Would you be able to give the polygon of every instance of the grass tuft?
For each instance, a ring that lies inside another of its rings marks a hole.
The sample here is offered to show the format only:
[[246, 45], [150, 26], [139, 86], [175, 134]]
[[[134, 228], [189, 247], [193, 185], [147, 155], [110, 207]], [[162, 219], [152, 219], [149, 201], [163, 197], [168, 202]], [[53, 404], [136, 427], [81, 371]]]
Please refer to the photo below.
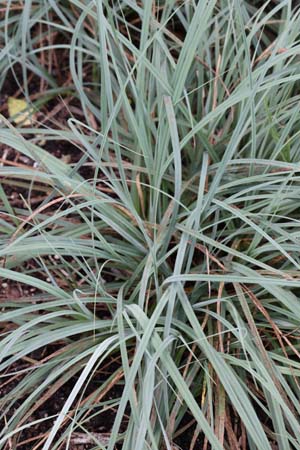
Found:
[[[93, 449], [153, 450], [234, 449], [300, 449], [299, 358], [300, 296], [299, 257], [300, 215], [299, 136], [299, 45], [300, 9], [294, 2], [230, 0], [136, 2], [130, 1], [7, 0], [0, 8], [0, 87], [2, 94], [0, 134], [0, 272], [1, 282], [0, 417], [0, 449], [75, 449], [79, 439]], [[22, 124], [10, 118], [7, 103], [10, 96], [26, 101], [31, 119]]]

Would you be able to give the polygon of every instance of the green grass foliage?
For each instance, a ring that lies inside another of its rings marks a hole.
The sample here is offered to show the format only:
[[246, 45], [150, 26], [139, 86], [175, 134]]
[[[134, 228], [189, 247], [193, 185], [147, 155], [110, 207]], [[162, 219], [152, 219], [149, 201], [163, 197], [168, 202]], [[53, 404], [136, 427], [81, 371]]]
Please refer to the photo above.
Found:
[[[0, 131], [1, 153], [11, 148], [35, 164], [0, 164], [1, 181], [0, 194], [0, 275], [2, 282], [33, 293], [1, 300], [1, 384], [15, 376], [13, 386], [0, 400], [3, 427], [0, 431], [0, 449], [17, 449], [24, 431], [42, 425], [47, 431], [31, 445], [42, 450], [71, 449], [72, 433], [86, 433], [93, 441], [93, 449], [155, 450], [180, 448], [180, 435], [187, 434], [185, 450], [200, 449], [300, 450], [299, 358], [300, 294], [300, 137], [300, 9], [293, 1], [200, 0], [180, 1], [90, 0], [7, 0], [0, 7], [0, 85], [4, 96], [8, 77], [19, 77], [20, 93], [36, 111], [32, 126], [21, 126], [2, 116]], [[78, 106], [70, 109], [67, 125], [40, 123], [39, 110], [57, 100], [65, 103], [71, 96]], [[59, 390], [71, 385], [59, 414], [38, 418], [33, 414]], [[108, 410], [114, 412], [114, 421], [106, 444], [88, 429], [92, 417], [105, 421]], [[76, 162], [57, 157], [44, 148], [46, 143], [54, 147], [68, 143], [79, 156]], [[60, 83], [49, 62], [55, 53], [60, 58], [65, 77]], [[12, 204], [9, 189], [18, 185], [22, 201], [17, 206]], [[29, 89], [31, 76], [45, 87], [39, 96]], [[33, 201], [38, 194], [44, 197], [37, 206]], [[46, 349], [48, 356], [33, 362]], [[82, 175], [87, 168], [91, 176]]]

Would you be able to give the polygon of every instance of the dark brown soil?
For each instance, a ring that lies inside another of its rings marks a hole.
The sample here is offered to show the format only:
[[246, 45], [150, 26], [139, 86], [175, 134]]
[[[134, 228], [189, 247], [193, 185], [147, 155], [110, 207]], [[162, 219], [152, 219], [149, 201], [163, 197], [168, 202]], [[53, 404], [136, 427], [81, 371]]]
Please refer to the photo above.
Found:
[[[27, 423], [33, 422], [39, 419], [45, 419], [45, 420], [24, 430], [18, 434], [17, 438], [13, 440], [14, 444], [14, 449], [27, 450], [31, 450], [34, 448], [40, 448], [38, 445], [49, 432], [55, 416], [59, 413], [77, 381], [78, 377], [75, 377], [68, 382], [52, 396], [36, 411], [28, 419]], [[87, 431], [98, 438], [108, 438], [114, 421], [115, 413], [114, 409], [107, 409], [104, 414], [100, 412], [99, 408], [94, 408], [93, 413], [93, 417], [85, 422], [84, 426]], [[90, 449], [94, 447], [90, 442], [90, 437], [83, 431], [79, 428], [74, 431], [74, 439], [71, 439], [71, 445], [70, 450]], [[12, 376], [11, 381], [7, 384], [0, 385], [0, 396], [2, 397], [11, 391], [21, 379], [20, 375], [16, 378]], [[105, 381], [102, 373], [102, 377], [95, 377], [87, 387], [84, 397], [87, 397], [95, 391], [99, 385]], [[52, 346], [42, 352], [40, 351], [30, 355], [31, 358], [37, 362], [45, 357], [50, 353], [59, 349]], [[120, 385], [112, 389], [106, 399], [116, 399], [122, 394], [122, 386]], [[10, 372], [18, 372], [31, 366], [28, 362], [19, 363], [12, 366]], [[22, 402], [22, 400], [18, 400], [8, 412], [6, 416], [6, 421], [16, 411]], [[3, 421], [0, 424], [2, 430], [5, 425]], [[77, 441], [86, 443], [77, 445]], [[64, 426], [59, 434], [61, 434], [65, 428]]]

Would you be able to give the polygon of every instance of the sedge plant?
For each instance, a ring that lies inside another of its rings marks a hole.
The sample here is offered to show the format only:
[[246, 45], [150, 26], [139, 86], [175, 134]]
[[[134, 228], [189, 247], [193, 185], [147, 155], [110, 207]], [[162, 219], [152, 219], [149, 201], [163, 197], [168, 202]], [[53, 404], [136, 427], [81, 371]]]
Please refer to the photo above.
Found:
[[[13, 119], [2, 114], [0, 136], [2, 157], [6, 149], [28, 159], [28, 165], [1, 160], [0, 276], [3, 286], [18, 286], [20, 296], [2, 296], [1, 313], [0, 386], [15, 380], [1, 398], [0, 449], [25, 448], [25, 434], [31, 432], [30, 448], [46, 450], [71, 449], [75, 433], [85, 434], [91, 449], [156, 450], [231, 449], [270, 450], [300, 449], [299, 393], [300, 259], [299, 93], [300, 79], [299, 51], [300, 8], [290, 0], [274, 1], [218, 0], [188, 1], [76, 0], [8, 0], [0, 8], [0, 86], [4, 89], [10, 76], [34, 113], [31, 127], [13, 123]], [[56, 101], [66, 104], [71, 97], [78, 106], [68, 109], [67, 124], [59, 126], [54, 115], [48, 123], [41, 123], [40, 112]], [[37, 413], [59, 392], [65, 393], [58, 413], [42, 416]], [[66, 160], [47, 150], [63, 144], [71, 147], [76, 159]], [[108, 413], [114, 417], [103, 441], [101, 431], [90, 427], [92, 419], [105, 424]], [[52, 71], [54, 57], [63, 56], [64, 82]], [[10, 193], [11, 186], [19, 188], [21, 202], [13, 204]], [[39, 84], [33, 93], [30, 88], [32, 76]]]

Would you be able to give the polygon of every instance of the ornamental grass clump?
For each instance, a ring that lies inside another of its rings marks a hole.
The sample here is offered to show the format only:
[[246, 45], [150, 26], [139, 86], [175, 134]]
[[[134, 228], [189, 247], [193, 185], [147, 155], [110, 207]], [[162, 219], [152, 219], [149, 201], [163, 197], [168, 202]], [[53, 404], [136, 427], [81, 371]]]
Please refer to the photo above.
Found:
[[[0, 205], [1, 348], [0, 353], [0, 449], [77, 450], [78, 441], [94, 449], [147, 450], [300, 449], [299, 392], [300, 263], [299, 252], [300, 224], [299, 44], [300, 8], [293, 2], [231, 0], [177, 1], [97, 1], [9, 0], [0, 9], [0, 85], [3, 97], [0, 136]], [[8, 114], [7, 97], [22, 99], [28, 105], [25, 123]]]

